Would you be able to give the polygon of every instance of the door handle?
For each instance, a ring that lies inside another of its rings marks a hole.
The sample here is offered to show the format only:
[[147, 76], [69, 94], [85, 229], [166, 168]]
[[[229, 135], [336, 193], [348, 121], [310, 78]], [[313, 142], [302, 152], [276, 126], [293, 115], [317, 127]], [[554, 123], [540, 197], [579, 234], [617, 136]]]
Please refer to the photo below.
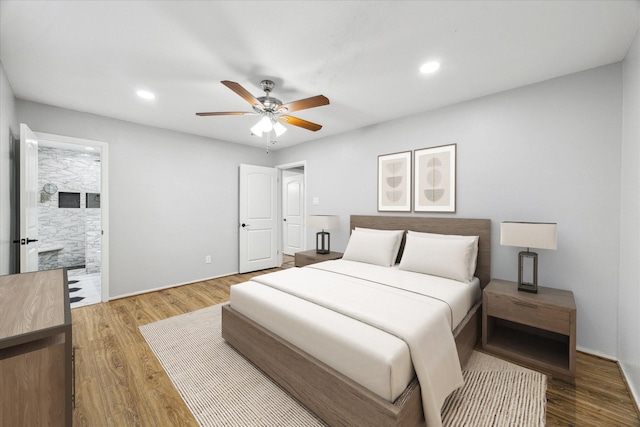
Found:
[[243, 228], [246, 227], [251, 226], [248, 224], [242, 223], [241, 225]]
[[287, 220], [288, 219], [284, 218], [283, 221], [286, 222]]
[[37, 239], [33, 239], [25, 238], [27, 239], [22, 238], [24, 239], [14, 240], [13, 239], [13, 243], [19, 243], [22, 245], [27, 245], [32, 242], [36, 242], [39, 240]]

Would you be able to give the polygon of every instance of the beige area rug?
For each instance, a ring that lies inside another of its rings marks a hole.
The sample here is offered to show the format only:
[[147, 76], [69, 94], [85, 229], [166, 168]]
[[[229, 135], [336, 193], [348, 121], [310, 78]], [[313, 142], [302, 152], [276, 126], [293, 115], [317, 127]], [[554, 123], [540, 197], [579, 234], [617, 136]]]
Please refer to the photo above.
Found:
[[[220, 331], [221, 317], [221, 304], [142, 326], [140, 330], [189, 408], [201, 426], [321, 426], [326, 425], [311, 413], [238, 353], [222, 339]], [[545, 422], [546, 394], [546, 376], [475, 351], [463, 372], [465, 386], [452, 394], [445, 403], [442, 414], [444, 426], [528, 426], [543, 426]]]

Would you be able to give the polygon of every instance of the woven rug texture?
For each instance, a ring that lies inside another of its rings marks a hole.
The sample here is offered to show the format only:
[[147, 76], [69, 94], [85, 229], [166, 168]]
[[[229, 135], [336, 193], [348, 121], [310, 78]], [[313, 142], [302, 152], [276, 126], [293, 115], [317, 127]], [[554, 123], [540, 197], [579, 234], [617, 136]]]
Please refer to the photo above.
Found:
[[[221, 304], [139, 327], [141, 332], [196, 419], [201, 426], [324, 426], [324, 423], [227, 344], [221, 336]], [[463, 371], [465, 386], [452, 393], [443, 406], [442, 417], [444, 426], [504, 427], [523, 426], [545, 426], [546, 394], [546, 376], [487, 355], [474, 351]]]

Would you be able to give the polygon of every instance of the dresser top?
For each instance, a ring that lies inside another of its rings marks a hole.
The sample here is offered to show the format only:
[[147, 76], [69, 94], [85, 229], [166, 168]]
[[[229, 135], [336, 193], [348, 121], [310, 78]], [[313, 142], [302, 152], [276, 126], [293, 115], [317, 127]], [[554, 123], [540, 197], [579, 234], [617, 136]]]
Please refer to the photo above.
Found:
[[0, 340], [36, 332], [45, 329], [61, 326], [70, 321], [68, 298], [66, 275], [66, 271], [61, 269], [29, 273], [0, 276]]

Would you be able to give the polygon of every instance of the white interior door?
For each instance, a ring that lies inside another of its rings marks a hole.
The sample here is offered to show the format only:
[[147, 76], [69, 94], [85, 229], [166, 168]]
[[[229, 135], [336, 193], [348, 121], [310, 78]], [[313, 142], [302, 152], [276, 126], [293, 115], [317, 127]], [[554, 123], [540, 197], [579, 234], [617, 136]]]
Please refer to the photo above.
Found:
[[304, 215], [303, 217], [304, 209], [304, 176], [302, 173], [288, 176], [283, 176], [283, 192], [283, 252], [288, 255], [293, 255], [297, 252], [303, 251], [304, 241]]
[[239, 195], [239, 272], [243, 273], [276, 267], [281, 263], [278, 254], [278, 175], [277, 169], [265, 167], [240, 164]]
[[37, 208], [38, 186], [38, 140], [36, 135], [31, 131], [27, 125], [21, 123], [20, 128], [20, 188], [19, 192], [20, 202], [20, 273], [38, 271], [38, 215]]

